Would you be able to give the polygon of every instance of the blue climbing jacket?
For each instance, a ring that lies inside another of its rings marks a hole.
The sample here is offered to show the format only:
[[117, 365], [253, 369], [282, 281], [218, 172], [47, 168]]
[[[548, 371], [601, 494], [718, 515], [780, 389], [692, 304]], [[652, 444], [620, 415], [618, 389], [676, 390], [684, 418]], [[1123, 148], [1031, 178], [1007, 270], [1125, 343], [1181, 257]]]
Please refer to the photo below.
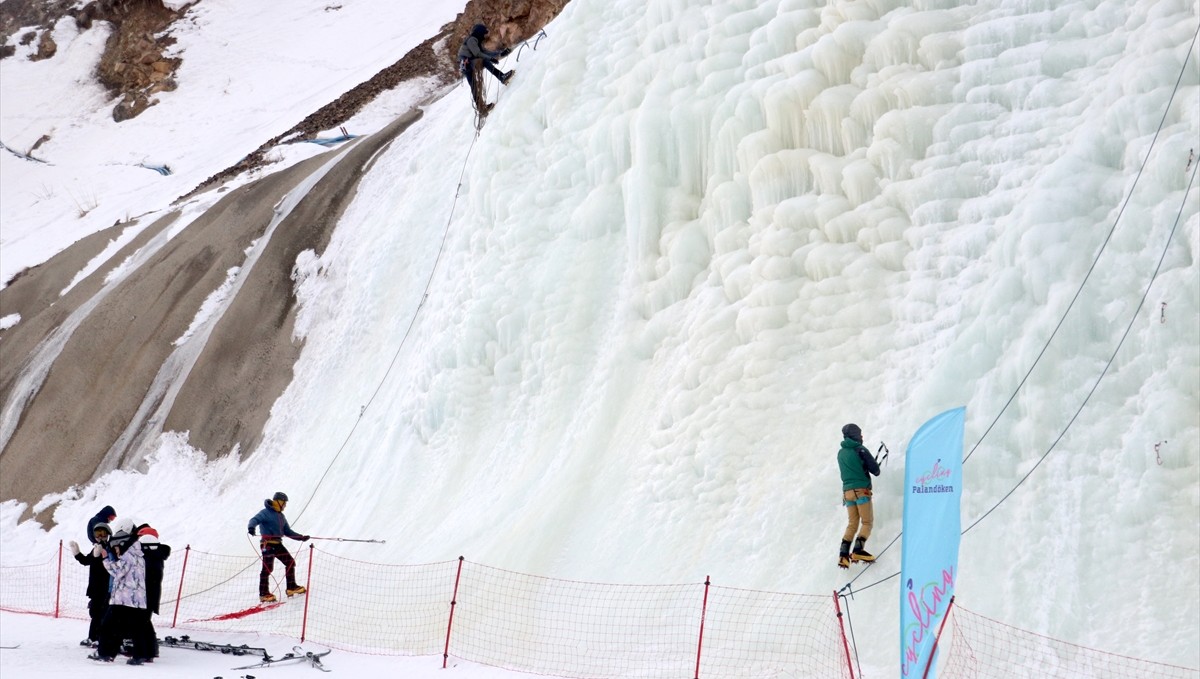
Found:
[[264, 508], [254, 515], [248, 523], [248, 532], [253, 535], [257, 527], [263, 542], [282, 542], [282, 535], [298, 540], [302, 536], [291, 529], [283, 513], [275, 508], [274, 500], [266, 499], [264, 503]]

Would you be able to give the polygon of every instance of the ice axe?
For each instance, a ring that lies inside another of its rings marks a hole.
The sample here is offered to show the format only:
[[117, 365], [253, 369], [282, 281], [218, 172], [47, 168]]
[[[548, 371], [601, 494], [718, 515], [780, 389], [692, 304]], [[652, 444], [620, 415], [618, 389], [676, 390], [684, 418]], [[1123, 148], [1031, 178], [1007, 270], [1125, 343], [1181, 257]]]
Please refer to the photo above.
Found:
[[[884, 442], [881, 441], [879, 448], [877, 450], [875, 458], [876, 464], [882, 466], [888, 458], [890, 451]], [[883, 456], [879, 457], [879, 452], [883, 452]]]

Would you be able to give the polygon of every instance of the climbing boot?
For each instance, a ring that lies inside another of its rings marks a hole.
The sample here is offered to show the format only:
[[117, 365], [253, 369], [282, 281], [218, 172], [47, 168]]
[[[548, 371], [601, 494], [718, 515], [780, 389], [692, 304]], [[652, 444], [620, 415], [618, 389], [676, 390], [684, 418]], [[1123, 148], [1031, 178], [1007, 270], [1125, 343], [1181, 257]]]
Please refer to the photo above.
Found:
[[297, 586], [299, 585], [287, 588], [286, 593], [289, 597], [300, 594], [306, 593], [306, 588], [303, 586]]
[[874, 562], [876, 557], [865, 550], [864, 545], [867, 538], [857, 537], [854, 548], [850, 555], [853, 562]]
[[849, 552], [850, 548], [850, 541], [846, 540], [841, 541], [838, 562], [839, 568], [848, 569], [851, 561]]
[[500, 76], [500, 82], [505, 85], [511, 80], [515, 72], [514, 70], [510, 70]]
[[267, 603], [276, 602], [277, 598], [274, 594], [268, 593], [260, 596], [260, 602]]

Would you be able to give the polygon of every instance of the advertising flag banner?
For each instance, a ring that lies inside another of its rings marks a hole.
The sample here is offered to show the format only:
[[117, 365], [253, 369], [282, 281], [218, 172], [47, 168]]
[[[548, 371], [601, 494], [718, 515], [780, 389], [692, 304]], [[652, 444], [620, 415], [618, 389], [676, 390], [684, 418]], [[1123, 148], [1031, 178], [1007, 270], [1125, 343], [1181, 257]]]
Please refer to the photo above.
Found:
[[955, 590], [961, 529], [960, 504], [961, 495], [965, 406], [939, 414], [922, 425], [912, 438], [906, 451], [900, 600], [901, 670], [903, 678], [936, 679], [936, 653], [935, 640]]

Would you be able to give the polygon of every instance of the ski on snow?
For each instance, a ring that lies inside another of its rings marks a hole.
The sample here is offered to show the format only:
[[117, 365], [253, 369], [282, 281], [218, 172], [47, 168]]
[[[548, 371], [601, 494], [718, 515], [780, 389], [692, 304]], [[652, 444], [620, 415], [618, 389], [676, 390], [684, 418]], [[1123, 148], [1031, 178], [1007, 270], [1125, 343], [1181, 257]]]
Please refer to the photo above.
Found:
[[332, 671], [323, 665], [321, 659], [331, 653], [331, 649], [317, 653], [305, 651], [299, 646], [294, 646], [293, 651], [276, 658], [267, 657], [261, 662], [245, 666], [232, 668], [236, 670], [273, 667], [278, 665], [307, 662], [313, 667], [325, 672]]
[[265, 648], [251, 647], [244, 645], [237, 646], [233, 645], [191, 640], [190, 636], [184, 635], [178, 638], [169, 636], [160, 641], [160, 645], [172, 648], [179, 648], [213, 652], [238, 656], [247, 655], [261, 655], [265, 660], [270, 658]]

